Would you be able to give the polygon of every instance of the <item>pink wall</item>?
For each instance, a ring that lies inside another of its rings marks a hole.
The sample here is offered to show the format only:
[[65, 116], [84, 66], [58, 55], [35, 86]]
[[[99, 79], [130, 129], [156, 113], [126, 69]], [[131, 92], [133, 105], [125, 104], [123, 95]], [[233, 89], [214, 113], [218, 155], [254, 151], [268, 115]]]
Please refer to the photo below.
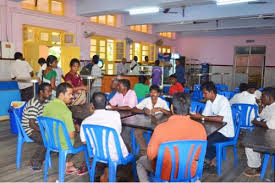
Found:
[[[176, 46], [176, 51], [188, 57], [194, 58], [199, 60], [202, 62], [207, 62], [216, 65], [233, 65], [234, 57], [234, 46], [247, 46], [251, 45], [266, 46], [266, 66], [275, 66], [275, 34], [267, 34], [265, 35], [261, 35], [239, 36], [219, 36], [211, 37], [213, 36], [205, 37], [184, 37], [177, 39]], [[246, 43], [246, 40], [255, 40], [255, 43]]]
[[[118, 16], [117, 27], [108, 26], [92, 23], [90, 22], [89, 18], [77, 16], [75, 13], [75, 0], [66, 0], [65, 9], [65, 17], [58, 16], [27, 10], [21, 8], [21, 2], [14, 2], [6, 0], [0, 0], [0, 40], [8, 40], [14, 43], [16, 51], [22, 51], [23, 46], [22, 37], [22, 25], [24, 24], [43, 27], [62, 30], [72, 33], [76, 34], [76, 46], [79, 46], [81, 51], [81, 59], [89, 59], [90, 55], [90, 39], [83, 36], [84, 31], [94, 32], [98, 35], [103, 36], [114, 38], [120, 40], [125, 40], [126, 37], [128, 37], [135, 41], [144, 42], [154, 43], [160, 37], [152, 34], [147, 34], [130, 31], [129, 27], [122, 26], [123, 16]], [[175, 44], [175, 40], [163, 38], [164, 42], [164, 45], [168, 45], [172, 46]], [[126, 55], [129, 56], [129, 49], [127, 49]]]

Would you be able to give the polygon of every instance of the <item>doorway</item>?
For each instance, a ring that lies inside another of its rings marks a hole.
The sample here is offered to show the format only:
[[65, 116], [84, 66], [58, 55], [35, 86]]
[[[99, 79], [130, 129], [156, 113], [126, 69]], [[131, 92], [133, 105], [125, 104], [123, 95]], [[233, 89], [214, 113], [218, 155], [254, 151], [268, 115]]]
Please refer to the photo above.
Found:
[[265, 61], [266, 47], [264, 46], [238, 46], [236, 47], [235, 48], [235, 55], [234, 59], [235, 63], [234, 67], [235, 71], [235, 86], [238, 87], [240, 83], [256, 83], [258, 88], [262, 87], [264, 84], [263, 76], [264, 76]]

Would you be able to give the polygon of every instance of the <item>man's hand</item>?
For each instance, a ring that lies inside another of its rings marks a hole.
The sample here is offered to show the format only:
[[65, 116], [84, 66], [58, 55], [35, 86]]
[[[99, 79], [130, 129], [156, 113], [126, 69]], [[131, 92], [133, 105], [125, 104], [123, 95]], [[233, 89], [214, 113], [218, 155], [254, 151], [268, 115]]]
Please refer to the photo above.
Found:
[[153, 115], [157, 112], [162, 111], [162, 109], [158, 107], [159, 108], [153, 108], [151, 111], [152, 115]]
[[191, 118], [195, 119], [200, 120], [202, 119], [202, 115], [199, 113], [195, 114], [190, 114]]
[[151, 115], [151, 110], [150, 110], [147, 108], [144, 109], [145, 114], [150, 115]]

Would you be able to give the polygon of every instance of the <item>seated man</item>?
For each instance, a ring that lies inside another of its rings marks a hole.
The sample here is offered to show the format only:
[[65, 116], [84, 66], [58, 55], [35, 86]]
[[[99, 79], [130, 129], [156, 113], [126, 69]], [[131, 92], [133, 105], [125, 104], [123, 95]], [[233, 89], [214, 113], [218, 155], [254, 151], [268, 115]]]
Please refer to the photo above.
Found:
[[179, 92], [183, 92], [184, 90], [184, 89], [181, 83], [177, 82], [177, 77], [174, 73], [173, 75], [170, 75], [169, 78], [172, 85], [171, 86], [169, 90], [169, 95], [171, 96], [175, 93]]
[[[107, 103], [106, 99], [105, 94], [100, 92], [95, 92], [92, 98], [92, 102], [94, 106], [95, 110], [93, 114], [85, 119], [82, 123], [80, 132], [80, 136], [81, 140], [85, 145], [86, 141], [85, 136], [83, 131], [83, 127], [82, 125], [87, 124], [99, 125], [112, 128], [115, 129], [119, 137], [120, 145], [121, 145], [122, 153], [123, 157], [126, 157], [128, 155], [128, 151], [120, 135], [122, 130], [122, 126], [121, 122], [120, 115], [117, 111], [111, 111], [105, 110], [106, 105]], [[111, 139], [110, 140], [109, 150], [111, 157], [111, 159], [117, 159], [116, 146], [113, 138]], [[104, 173], [100, 178], [100, 181], [108, 182], [108, 168], [105, 168]]]
[[[170, 110], [166, 102], [158, 96], [160, 96], [160, 88], [156, 85], [152, 85], [150, 88], [150, 97], [143, 99], [137, 106], [132, 109], [133, 112], [139, 113], [143, 113], [149, 115], [154, 115], [158, 113], [163, 113], [168, 115], [170, 114]], [[146, 153], [146, 143], [143, 137], [143, 133], [147, 131], [146, 130], [138, 129], [137, 128], [134, 132], [137, 142], [140, 146], [140, 153], [141, 155], [145, 155]]]
[[[72, 113], [67, 106], [67, 105], [71, 103], [72, 99], [73, 87], [68, 83], [62, 83], [57, 87], [56, 92], [56, 98], [46, 105], [43, 111], [43, 116], [57, 119], [63, 121], [67, 129], [72, 144], [74, 145], [75, 135], [75, 129], [72, 117]], [[78, 170], [72, 165], [74, 164], [70, 161], [71, 157], [67, 157], [66, 168], [66, 173], [69, 174], [76, 172]], [[64, 136], [60, 136], [60, 142], [63, 149], [67, 149], [67, 145], [66, 140]]]
[[126, 79], [121, 79], [119, 82], [119, 87], [118, 91], [114, 96], [109, 102], [112, 110], [130, 110], [137, 105], [137, 98], [136, 93], [132, 90], [130, 88], [130, 81]]
[[[190, 119], [189, 113], [190, 105], [190, 98], [185, 96], [183, 93], [177, 93], [173, 96], [171, 109], [173, 114], [168, 120], [168, 121], [160, 124], [155, 128], [147, 149], [147, 156], [142, 156], [137, 162], [137, 171], [140, 182], [149, 182], [148, 174], [147, 170], [153, 172], [154, 168], [153, 167], [153, 162], [151, 161], [156, 161], [159, 147], [162, 143], [171, 141], [184, 140], [206, 140], [207, 135], [205, 129], [202, 124], [199, 123]], [[163, 165], [161, 178], [165, 180], [169, 181], [170, 174], [171, 168], [171, 159], [169, 155], [164, 155]], [[195, 161], [192, 165], [192, 175], [194, 175], [196, 169], [196, 165]]]
[[146, 80], [147, 80], [146, 76], [141, 75], [137, 78], [139, 79], [139, 83], [137, 84], [135, 84], [134, 89], [135, 92], [138, 98], [146, 98], [144, 97], [148, 96], [149, 92], [149, 86], [147, 85], [145, 85]]
[[[271, 129], [275, 129], [275, 88], [269, 87], [263, 89], [261, 101], [263, 103], [259, 103], [259, 110], [260, 116], [259, 114], [259, 119], [255, 119], [251, 122], [253, 123], [257, 126], [261, 126], [262, 127]], [[245, 170], [244, 175], [248, 176], [249, 177], [253, 177], [260, 176], [261, 168], [261, 157], [260, 153], [252, 151], [254, 150], [250, 148], [245, 148], [245, 151], [247, 159], [248, 168]]]
[[234, 137], [234, 127], [231, 108], [229, 102], [226, 97], [225, 97], [221, 95], [217, 94], [217, 90], [215, 84], [212, 82], [208, 82], [202, 85], [203, 95], [206, 100], [207, 100], [205, 108], [202, 114], [192, 114], [191, 116], [192, 118], [204, 121], [204, 120], [216, 122], [226, 122], [227, 124], [221, 129], [217, 132], [211, 135], [208, 139], [206, 157], [206, 159], [210, 161], [209, 164], [211, 167], [215, 166], [216, 148], [214, 144], [218, 142], [222, 142], [227, 141], [230, 137]]
[[36, 142], [40, 146], [37, 146], [36, 150], [32, 157], [31, 156], [30, 165], [32, 167], [33, 171], [42, 171], [41, 167], [45, 158], [46, 149], [45, 148], [43, 144], [43, 140], [41, 134], [40, 129], [38, 125], [37, 117], [42, 115], [44, 106], [47, 104], [52, 94], [51, 85], [47, 83], [44, 83], [40, 85], [39, 90], [39, 95], [29, 100], [25, 107], [23, 111], [22, 119], [21, 123], [23, 128], [28, 136]]
[[113, 97], [118, 91], [119, 81], [117, 78], [113, 78], [112, 81], [110, 88], [111, 89], [111, 93], [108, 95], [107, 100], [108, 101], [110, 101]]
[[256, 85], [252, 83], [249, 83], [245, 86], [241, 86], [240, 84], [240, 93], [237, 94], [233, 96], [231, 100], [230, 99], [230, 103], [231, 105], [235, 103], [252, 104], [252, 105], [257, 104], [256, 101], [256, 95], [254, 94], [256, 90]]

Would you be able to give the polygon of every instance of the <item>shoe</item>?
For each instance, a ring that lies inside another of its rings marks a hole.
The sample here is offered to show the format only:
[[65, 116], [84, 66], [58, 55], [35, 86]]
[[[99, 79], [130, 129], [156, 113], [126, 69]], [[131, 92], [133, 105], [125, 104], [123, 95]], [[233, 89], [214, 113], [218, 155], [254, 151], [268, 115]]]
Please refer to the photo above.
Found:
[[65, 170], [65, 174], [68, 175], [74, 174], [78, 171], [77, 170], [74, 166], [71, 166], [71, 167]]
[[80, 176], [88, 173], [88, 169], [87, 169], [86, 165], [82, 165], [78, 170], [77, 175], [79, 175]]
[[259, 168], [253, 168], [249, 167], [244, 171], [244, 175], [248, 177], [256, 177], [260, 176], [261, 169]]
[[41, 167], [35, 166], [34, 166], [31, 168], [34, 173], [41, 172], [42, 171]]

